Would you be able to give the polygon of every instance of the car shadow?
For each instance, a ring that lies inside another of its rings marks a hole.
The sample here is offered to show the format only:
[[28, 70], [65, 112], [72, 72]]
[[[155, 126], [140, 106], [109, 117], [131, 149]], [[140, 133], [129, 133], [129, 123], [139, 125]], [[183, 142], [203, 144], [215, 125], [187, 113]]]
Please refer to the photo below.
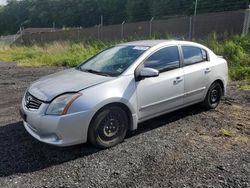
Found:
[[160, 116], [146, 121], [141, 123], [138, 125], [138, 129], [132, 132], [129, 132], [127, 137], [131, 137], [142, 133], [150, 131], [157, 128], [179, 120], [185, 117], [194, 115], [205, 111], [205, 109], [200, 106], [202, 105], [198, 104], [196, 104], [191, 106], [166, 114]]
[[11, 124], [0, 127], [0, 177], [4, 177], [20, 173], [25, 173], [32, 172], [52, 166], [86, 156], [98, 152], [99, 150], [86, 144], [78, 145], [64, 148], [47, 145], [40, 142], [36, 140], [27, 133], [23, 126], [23, 122], [17, 122], [12, 124]]
[[[25, 130], [23, 126], [22, 122], [17, 122], [0, 127], [0, 177], [4, 177], [20, 173], [25, 173], [37, 171], [48, 167], [53, 166], [90, 155], [99, 151], [101, 151], [88, 144], [85, 144], [62, 148], [48, 145], [40, 142], [31, 137]], [[137, 130], [132, 132], [128, 134], [127, 138], [143, 133], [167, 124], [178, 120], [184, 117], [191, 115], [198, 114], [204, 110], [197, 105], [189, 107], [153, 119], [140, 124]]]

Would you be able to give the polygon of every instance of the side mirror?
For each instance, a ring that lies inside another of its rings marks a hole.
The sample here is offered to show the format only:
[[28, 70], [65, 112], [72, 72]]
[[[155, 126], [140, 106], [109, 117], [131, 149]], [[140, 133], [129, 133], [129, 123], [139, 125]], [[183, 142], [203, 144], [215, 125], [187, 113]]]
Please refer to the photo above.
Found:
[[145, 67], [141, 69], [140, 72], [139, 76], [143, 78], [150, 77], [155, 77], [159, 76], [159, 71], [155, 69], [151, 68], [145, 68]]

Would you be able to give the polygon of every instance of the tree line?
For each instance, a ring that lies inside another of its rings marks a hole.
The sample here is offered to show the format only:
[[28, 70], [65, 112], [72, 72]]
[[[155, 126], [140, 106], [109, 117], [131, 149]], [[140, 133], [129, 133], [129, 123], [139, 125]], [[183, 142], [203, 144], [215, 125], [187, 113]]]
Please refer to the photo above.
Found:
[[[119, 24], [124, 21], [129, 22], [143, 21], [151, 19], [153, 17], [156, 19], [164, 19], [170, 16], [183, 15], [191, 15], [194, 13], [195, 3], [196, 0], [18, 0], [9, 0], [6, 6], [0, 6], [0, 35], [4, 35], [16, 33], [20, 27], [28, 28], [29, 27], [54, 27], [58, 28], [67, 27], [88, 27], [100, 24], [102, 19], [104, 25]], [[197, 13], [202, 13], [220, 11], [225, 11], [242, 9], [246, 9], [250, 3], [250, 0], [198, 0]]]

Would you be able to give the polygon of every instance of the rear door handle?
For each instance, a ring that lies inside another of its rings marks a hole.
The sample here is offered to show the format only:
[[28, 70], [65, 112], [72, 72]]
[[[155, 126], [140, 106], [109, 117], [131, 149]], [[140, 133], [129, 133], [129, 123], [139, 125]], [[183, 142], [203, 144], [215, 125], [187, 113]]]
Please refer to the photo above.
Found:
[[179, 82], [183, 81], [183, 78], [182, 77], [178, 77], [174, 80], [174, 84], [178, 84]]
[[205, 74], [212, 72], [211, 71], [211, 69], [210, 68], [206, 68], [205, 70]]

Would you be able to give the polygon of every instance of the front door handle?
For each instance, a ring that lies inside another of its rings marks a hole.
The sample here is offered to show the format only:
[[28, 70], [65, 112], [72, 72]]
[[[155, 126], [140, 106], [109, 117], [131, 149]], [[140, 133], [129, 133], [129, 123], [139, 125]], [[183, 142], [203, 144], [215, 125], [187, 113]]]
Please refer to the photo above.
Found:
[[205, 70], [205, 74], [207, 74], [211, 72], [211, 69], [210, 68], [206, 68]]
[[175, 85], [184, 80], [183, 79], [182, 77], [177, 77], [174, 81], [174, 83]]

